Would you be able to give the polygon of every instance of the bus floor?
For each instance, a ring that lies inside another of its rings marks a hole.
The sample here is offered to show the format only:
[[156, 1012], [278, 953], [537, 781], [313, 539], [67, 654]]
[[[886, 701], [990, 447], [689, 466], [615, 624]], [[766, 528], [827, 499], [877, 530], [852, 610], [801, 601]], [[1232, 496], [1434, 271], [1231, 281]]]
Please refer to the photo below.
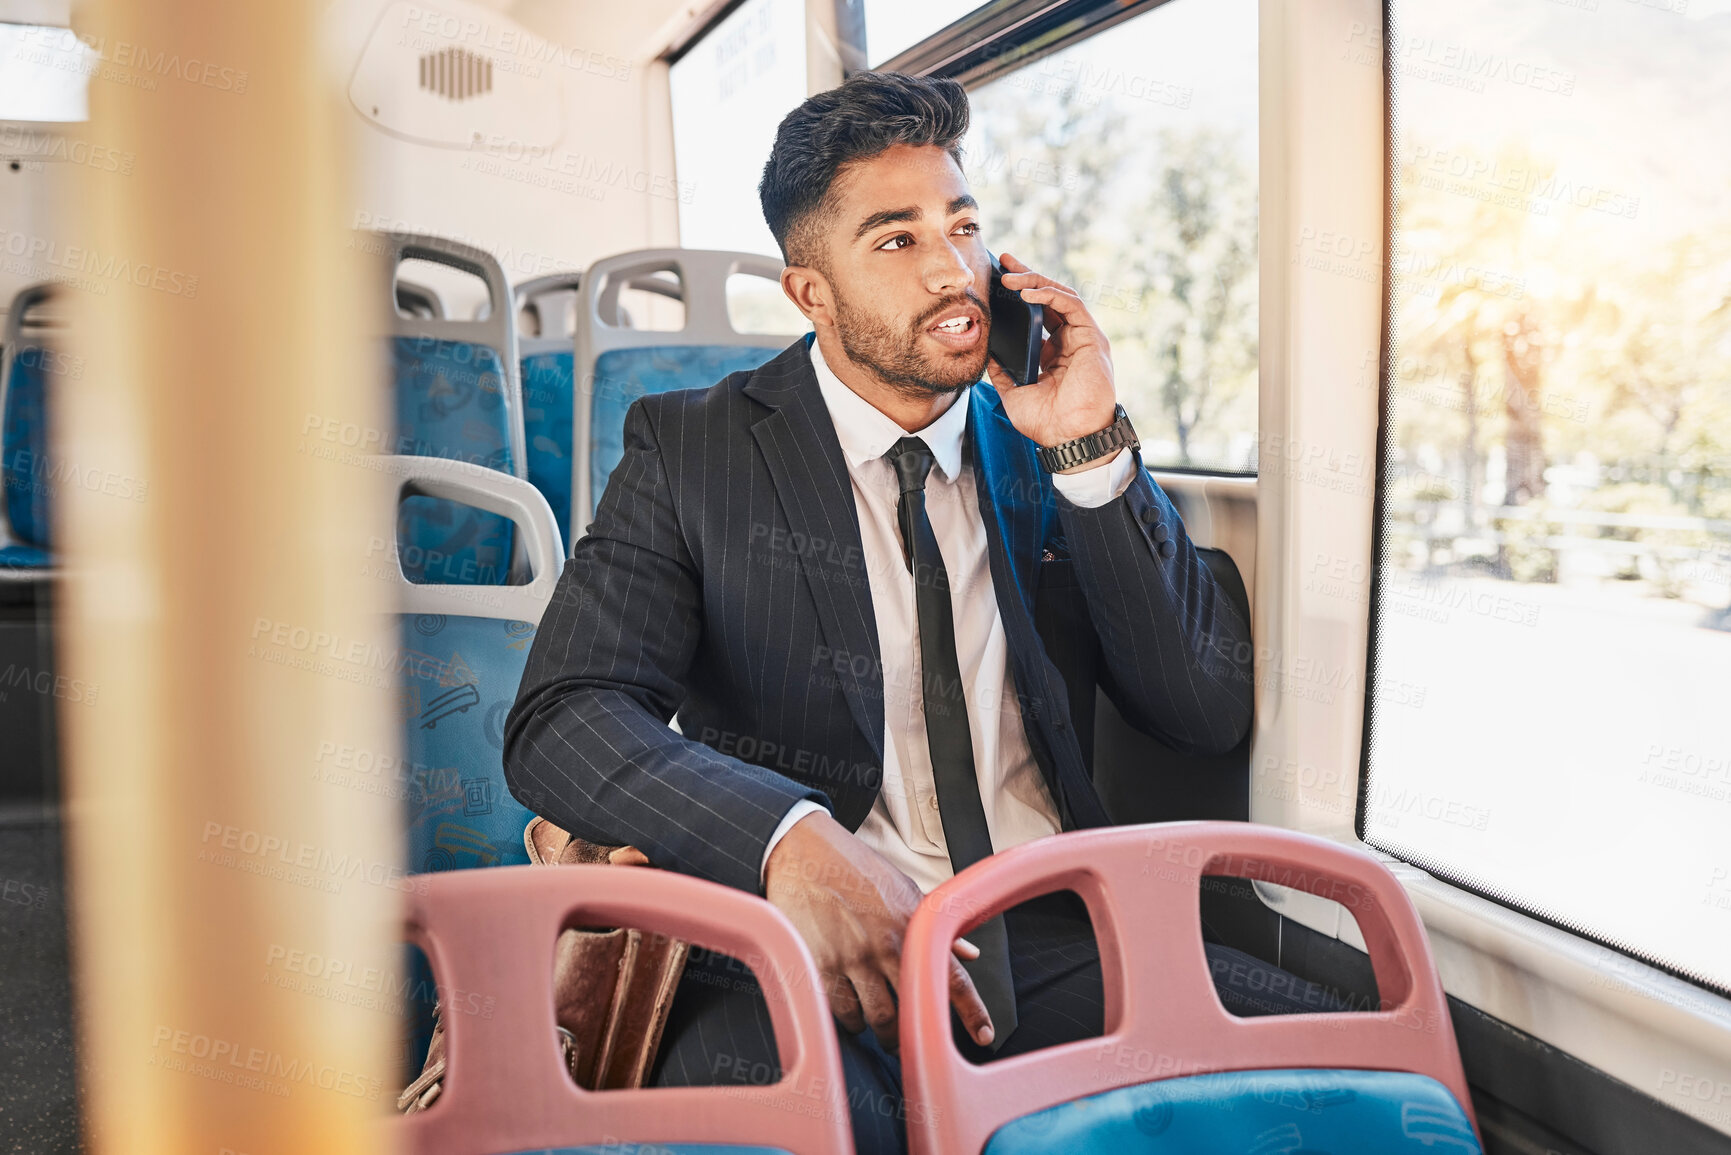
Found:
[[66, 900], [59, 812], [33, 800], [0, 806], [0, 1134], [9, 1152], [49, 1155], [80, 1152]]

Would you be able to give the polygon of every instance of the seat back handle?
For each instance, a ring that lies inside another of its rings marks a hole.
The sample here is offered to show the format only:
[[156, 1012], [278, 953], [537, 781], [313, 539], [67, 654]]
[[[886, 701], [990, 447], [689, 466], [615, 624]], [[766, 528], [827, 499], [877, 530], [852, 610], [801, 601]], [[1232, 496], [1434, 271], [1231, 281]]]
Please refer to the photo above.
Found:
[[[828, 1007], [812, 958], [791, 923], [764, 900], [733, 889], [665, 871], [611, 866], [515, 866], [418, 876], [408, 895], [406, 934], [426, 952], [446, 998], [447, 1073], [443, 1092], [427, 1110], [392, 1121], [401, 1150], [416, 1155], [472, 1155], [603, 1144], [732, 1143], [782, 1147], [799, 1155], [846, 1155], [853, 1150], [839, 1054]], [[772, 1021], [783, 1075], [771, 1085], [584, 1091], [568, 1076], [554, 1021], [554, 942], [570, 926], [623, 926], [679, 937], [748, 964], [759, 981]]]
[[[916, 1155], [975, 1155], [996, 1129], [1012, 1119], [1119, 1086], [1207, 1072], [1287, 1068], [1340, 1068], [1408, 1071], [1430, 1076], [1447, 1087], [1470, 1117], [1471, 1105], [1444, 996], [1416, 910], [1398, 881], [1381, 863], [1360, 850], [1279, 828], [1236, 822], [1179, 822], [1072, 832], [1037, 840], [983, 860], [927, 895], [909, 925], [900, 971], [900, 1022], [911, 1151]], [[948, 1005], [948, 960], [954, 939], [998, 912], [1040, 895], [1065, 888], [1077, 892], [1087, 905], [1099, 946], [1105, 989], [1105, 1035], [977, 1066], [963, 1058], [952, 1043]], [[1200, 886], [1203, 875], [1231, 875], [1283, 885], [1334, 900], [1353, 913], [1369, 951], [1381, 1000], [1378, 1010], [1239, 1019], [1225, 1010], [1215, 993], [1200, 933]]]

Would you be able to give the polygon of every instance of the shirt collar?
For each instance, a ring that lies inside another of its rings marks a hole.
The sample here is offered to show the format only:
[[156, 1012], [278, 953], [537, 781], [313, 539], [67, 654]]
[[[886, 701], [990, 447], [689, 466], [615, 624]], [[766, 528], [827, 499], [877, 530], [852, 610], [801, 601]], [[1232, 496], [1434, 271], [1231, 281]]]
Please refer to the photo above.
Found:
[[[867, 461], [880, 458], [900, 439], [911, 434], [845, 384], [827, 364], [815, 338], [810, 345], [810, 358], [825, 402], [834, 424], [846, 460], [851, 470]], [[933, 453], [935, 463], [947, 480], [955, 480], [959, 472], [972, 388], [950, 406], [943, 415], [917, 434]]]

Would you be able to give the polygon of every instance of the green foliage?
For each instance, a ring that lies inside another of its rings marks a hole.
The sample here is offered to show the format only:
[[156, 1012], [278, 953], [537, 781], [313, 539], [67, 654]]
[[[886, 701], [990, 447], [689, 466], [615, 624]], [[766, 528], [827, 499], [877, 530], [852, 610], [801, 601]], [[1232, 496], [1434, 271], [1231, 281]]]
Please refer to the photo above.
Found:
[[1071, 83], [1046, 85], [1037, 73], [1027, 83], [992, 86], [975, 95], [973, 113], [978, 132], [966, 160], [971, 185], [980, 202], [987, 245], [1012, 252], [1035, 268], [1077, 289], [1110, 340], [1120, 396], [1136, 422], [1147, 459], [1174, 465], [1237, 469], [1252, 467], [1257, 407], [1257, 197], [1255, 175], [1241, 158], [1242, 142], [1210, 130], [1139, 132], [1117, 105]]

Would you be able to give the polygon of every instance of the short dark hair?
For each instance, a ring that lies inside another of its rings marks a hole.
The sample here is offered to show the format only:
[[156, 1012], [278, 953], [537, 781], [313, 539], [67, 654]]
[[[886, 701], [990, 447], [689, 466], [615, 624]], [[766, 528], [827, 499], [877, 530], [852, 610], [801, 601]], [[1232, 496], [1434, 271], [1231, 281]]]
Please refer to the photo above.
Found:
[[766, 221], [788, 264], [813, 264], [822, 250], [817, 246], [819, 217], [837, 177], [847, 165], [877, 156], [895, 145], [938, 146], [961, 164], [961, 140], [969, 124], [969, 110], [966, 92], [956, 80], [887, 72], [862, 72], [849, 77], [841, 86], [810, 97], [782, 120], [759, 186], [759, 196]]

